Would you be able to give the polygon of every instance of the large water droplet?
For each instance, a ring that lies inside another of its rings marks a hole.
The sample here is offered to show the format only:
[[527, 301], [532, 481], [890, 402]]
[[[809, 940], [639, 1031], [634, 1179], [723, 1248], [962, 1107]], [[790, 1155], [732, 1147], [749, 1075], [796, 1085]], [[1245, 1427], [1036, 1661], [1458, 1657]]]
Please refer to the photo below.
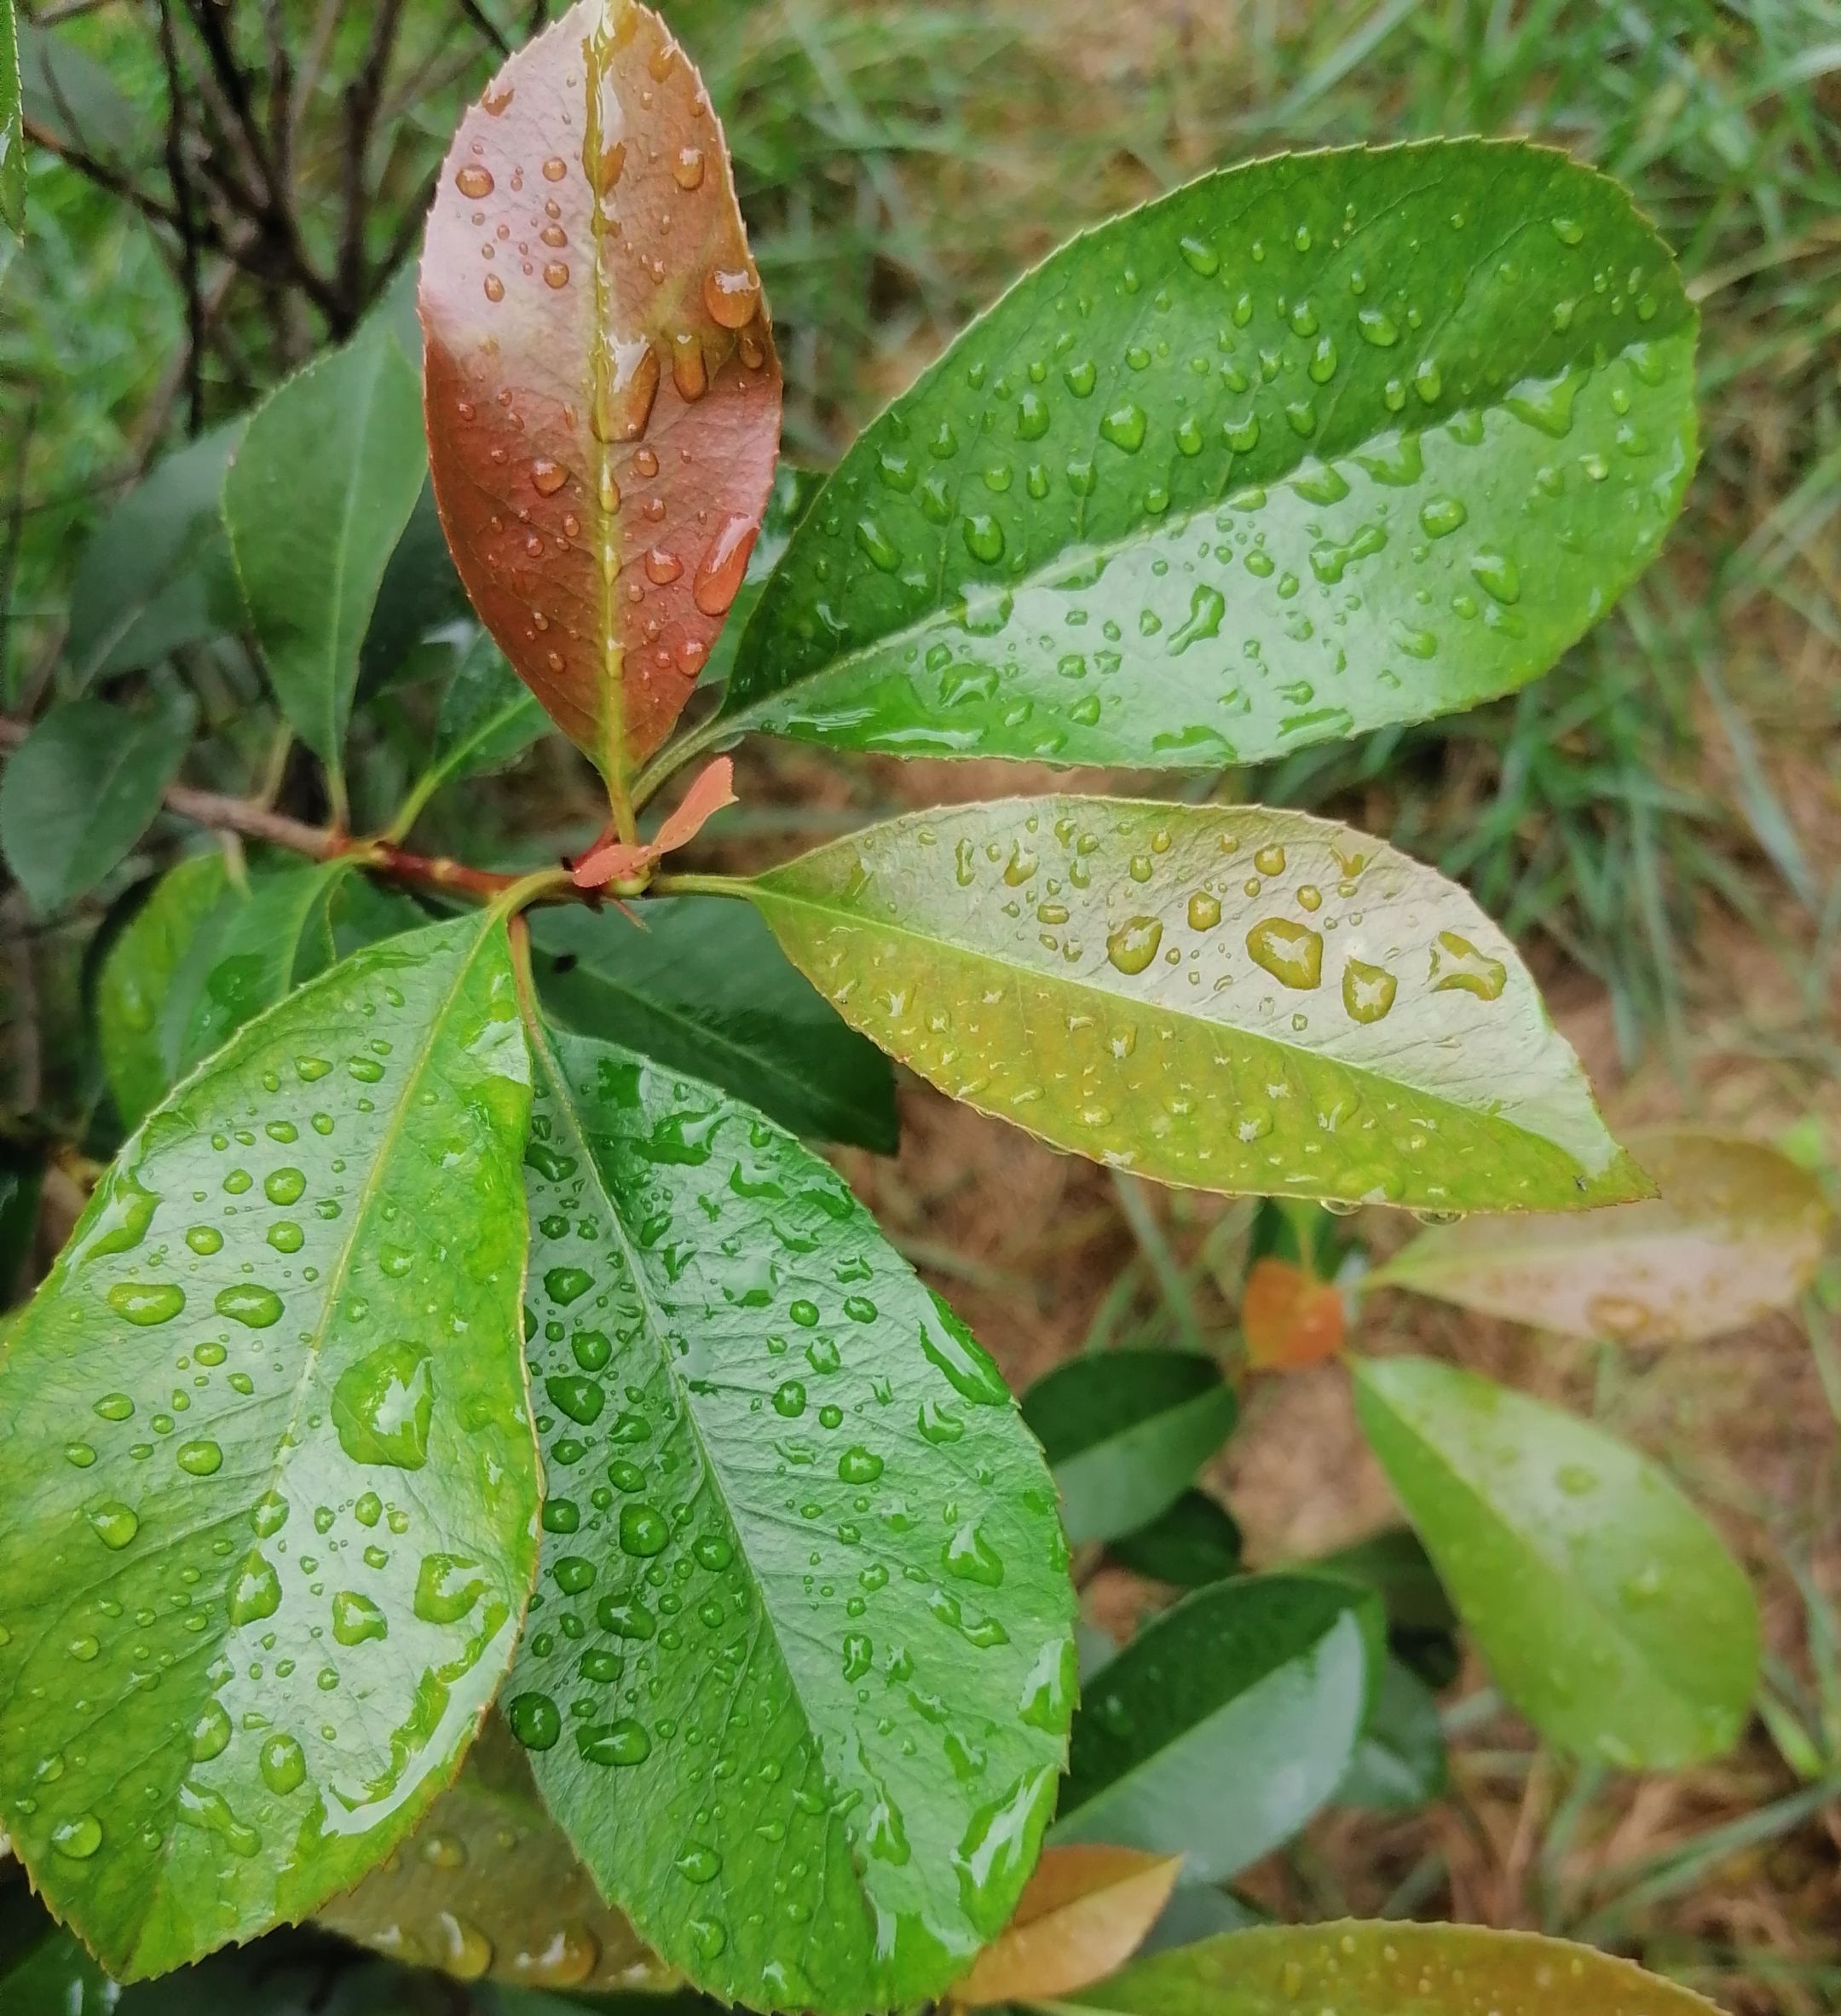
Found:
[[1271, 918], [1255, 924], [1246, 935], [1247, 950], [1255, 962], [1287, 986], [1300, 991], [1316, 988], [1320, 981], [1324, 940], [1315, 930], [1294, 920]]
[[433, 1367], [427, 1346], [403, 1338], [384, 1344], [345, 1370], [335, 1385], [331, 1411], [333, 1424], [345, 1453], [357, 1463], [419, 1470], [426, 1462], [434, 1397]]
[[259, 1770], [269, 1790], [279, 1796], [286, 1796], [298, 1788], [306, 1777], [306, 1764], [303, 1746], [291, 1734], [279, 1732], [264, 1741], [258, 1756]]
[[1158, 918], [1140, 915], [1128, 918], [1110, 933], [1107, 940], [1107, 956], [1112, 966], [1123, 974], [1135, 975], [1145, 971], [1153, 962], [1162, 942], [1163, 927]]
[[106, 1297], [112, 1310], [136, 1326], [151, 1326], [164, 1323], [177, 1316], [185, 1306], [185, 1292], [175, 1284], [119, 1282], [110, 1288]]

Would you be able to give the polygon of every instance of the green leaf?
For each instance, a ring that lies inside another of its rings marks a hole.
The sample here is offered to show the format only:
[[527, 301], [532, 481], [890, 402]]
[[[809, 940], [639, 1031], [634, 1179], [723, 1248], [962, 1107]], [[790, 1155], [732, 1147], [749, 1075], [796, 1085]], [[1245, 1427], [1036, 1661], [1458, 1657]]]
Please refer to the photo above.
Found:
[[187, 1018], [178, 1061], [181, 1072], [214, 1053], [236, 1029], [332, 963], [335, 952], [328, 907], [336, 891], [354, 869], [351, 858], [278, 869], [252, 881], [246, 900], [231, 909], [213, 941]]
[[1380, 1608], [1371, 1593], [1323, 1576], [1284, 1573], [1222, 1582], [1189, 1595], [1156, 1619], [1089, 1681], [1074, 1729], [1068, 1772], [1053, 1837], [1185, 1853], [1186, 1881], [1224, 1880], [1294, 1834], [1333, 1794], [1352, 1757], [1369, 1710], [1372, 1673], [1382, 1660]]
[[1137, 1961], [1107, 1982], [1076, 1992], [1063, 2006], [1119, 2016], [1291, 2016], [1299, 2008], [1335, 2007], [1338, 2016], [1469, 2016], [1481, 2009], [1500, 2016], [1554, 2016], [1560, 2010], [1617, 2012], [1619, 2016], [1716, 2016], [1713, 2004], [1629, 1962], [1567, 1942], [1532, 1933], [1392, 1921], [1252, 1928]]
[[0, 1892], [0, 2006], [9, 2016], [107, 2016], [116, 2007], [118, 1993], [73, 1936], [51, 1921], [41, 1904], [21, 1886]]
[[37, 1887], [119, 1979], [153, 1974], [321, 1906], [409, 1834], [451, 1775], [505, 1667], [534, 1567], [539, 1484], [517, 1332], [525, 1238], [517, 1167], [530, 1092], [503, 922], [475, 915], [358, 955], [242, 1030], [131, 1136], [0, 1358], [0, 1498], [9, 1541], [0, 1570], [0, 1808]]
[[79, 691], [91, 682], [155, 663], [176, 650], [234, 632], [243, 622], [243, 609], [221, 511], [226, 469], [245, 425], [240, 418], [210, 430], [162, 459], [103, 519], [84, 549], [72, 584], [66, 654], [70, 690]]
[[724, 707], [733, 722], [850, 748], [1101, 764], [1217, 767], [1478, 703], [1544, 671], [1650, 563], [1677, 510], [1696, 453], [1692, 372], [1697, 320], [1668, 250], [1616, 184], [1556, 153], [1518, 142], [1457, 141], [1282, 156], [1213, 174], [1074, 240], [1013, 287], [854, 444], [794, 536], [744, 637]]
[[949, 1095], [1074, 1150], [1162, 1181], [1218, 1190], [1384, 1201], [1434, 1209], [1577, 1207], [1643, 1193], [1643, 1179], [1604, 1130], [1574, 1055], [1554, 1031], [1515, 950], [1462, 889], [1370, 836], [1296, 812], [1062, 796], [954, 806], [899, 817], [809, 853], [745, 885], [792, 958], [852, 1024]]
[[832, 1170], [747, 1106], [613, 1045], [534, 1028], [537, 1093], [527, 1160], [534, 1235], [527, 1336], [548, 1482], [542, 1573], [505, 1704], [546, 1801], [599, 1883], [663, 1957], [724, 2000], [855, 2015], [936, 1996], [1007, 1920], [1053, 1802], [1075, 1685], [1071, 1591], [1050, 1480], [991, 1361], [892, 1250]]
[[[471, 617], [471, 611], [448, 549], [431, 486], [424, 481], [384, 572], [361, 651], [359, 696], [366, 698], [397, 681], [416, 663], [416, 649], [443, 626]], [[391, 315], [390, 330], [378, 329], [378, 339], [395, 331], [397, 317]], [[414, 268], [405, 267], [405, 274], [413, 277]], [[408, 301], [413, 320], [413, 292]]]
[[59, 144], [122, 170], [147, 166], [157, 153], [161, 130], [148, 97], [138, 104], [123, 91], [108, 67], [74, 44], [69, 27], [62, 33], [27, 19], [15, 20], [23, 115]]
[[1335, 1795], [1337, 1803], [1384, 1812], [1405, 1812], [1420, 1808], [1442, 1794], [1446, 1783], [1446, 1761], [1442, 1729], [1434, 1695], [1417, 1672], [1390, 1655], [1379, 1665], [1372, 1707], [1351, 1762]]
[[1598, 1429], [1469, 1372], [1421, 1358], [1356, 1360], [1356, 1401], [1362, 1427], [1503, 1695], [1550, 1740], [1578, 1754], [1596, 1753], [1618, 1767], [1676, 1769], [1730, 1748], [1742, 1731], [1756, 1678], [1758, 1649], [1757, 1607], [1745, 1577], [1711, 1525], [1653, 1464]]
[[213, 921], [242, 899], [229, 884], [223, 854], [216, 850], [183, 859], [159, 878], [107, 952], [99, 977], [96, 1003], [100, 1048], [117, 1111], [130, 1130], [162, 1100], [176, 1081], [188, 1014], [196, 995], [196, 981], [182, 985], [181, 978]]
[[120, 863], [153, 821], [189, 746], [196, 710], [189, 696], [181, 693], [138, 716], [95, 697], [65, 702], [43, 717], [7, 763], [0, 784], [0, 848], [38, 914], [62, 909], [94, 888]]
[[421, 784], [425, 794], [442, 784], [505, 767], [550, 729], [549, 719], [528, 689], [519, 680], [489, 633], [481, 630], [459, 663], [441, 701], [430, 768]]
[[387, 330], [322, 356], [285, 382], [252, 416], [224, 479], [223, 512], [249, 615], [283, 712], [303, 742], [330, 765], [338, 762], [357, 676], [359, 656], [387, 563], [424, 483], [426, 466], [418, 375]]
[[13, 0], [0, 0], [0, 223], [16, 238], [24, 237], [26, 224], [26, 167], [22, 118], [20, 66]]
[[1212, 1359], [1185, 1352], [1117, 1350], [1076, 1358], [1054, 1368], [1033, 1385], [1021, 1401], [1024, 1418], [1038, 1440], [1055, 1476], [1068, 1539], [1075, 1544], [1127, 1535], [1172, 1507], [1196, 1473], [1231, 1434], [1238, 1416], [1237, 1399]]
[[1643, 1135], [1628, 1144], [1659, 1193], [1657, 1197], [1576, 1217], [1477, 1216], [1423, 1234], [1369, 1278], [1369, 1285], [1404, 1287], [1485, 1313], [1584, 1338], [1607, 1337], [1648, 1344], [1695, 1342], [1744, 1326], [1795, 1303], [1816, 1272], [1831, 1231], [1832, 1215], [1817, 1178], [1768, 1144], [1698, 1129], [1668, 1129]]
[[1201, 1587], [1242, 1571], [1242, 1533], [1232, 1515], [1204, 1491], [1189, 1487], [1174, 1499], [1163, 1512], [1146, 1524], [1111, 1541], [1109, 1551], [1113, 1560], [1135, 1574], [1185, 1588]]
[[319, 1923], [411, 1966], [435, 1967], [467, 1980], [488, 1978], [538, 1987], [597, 1991], [669, 1986], [675, 1979], [639, 1943], [630, 1925], [597, 1896], [592, 1881], [540, 1802], [522, 1751], [496, 1716], [490, 1718], [453, 1785], [436, 1802], [414, 1840], [321, 1913]]
[[104, 1060], [118, 1108], [127, 1125], [135, 1126], [191, 1067], [217, 1048], [237, 1027], [332, 963], [335, 950], [329, 917], [334, 898], [351, 877], [349, 860], [263, 870], [240, 887], [229, 881], [221, 853], [184, 860], [168, 873], [112, 946], [104, 962], [97, 997]]
[[571, 906], [539, 913], [532, 918], [539, 984], [549, 1010], [581, 1032], [611, 1039], [739, 1095], [794, 1132], [892, 1152], [898, 1135], [892, 1074], [882, 1053], [851, 1030], [785, 957], [760, 920], [741, 906], [694, 897], [645, 900], [638, 909], [644, 929]]
[[1450, 1684], [1458, 1673], [1462, 1655], [1457, 1639], [1458, 1619], [1420, 1539], [1409, 1526], [1397, 1526], [1382, 1530], [1361, 1541], [1301, 1565], [1373, 1588], [1380, 1597], [1387, 1619], [1388, 1647], [1393, 1655], [1435, 1691]]
[[699, 677], [699, 685], [713, 686], [724, 683], [732, 671], [742, 635], [766, 583], [787, 547], [792, 534], [825, 482], [822, 473], [781, 462], [776, 467], [759, 535], [749, 558], [744, 577], [721, 632], [716, 636]]

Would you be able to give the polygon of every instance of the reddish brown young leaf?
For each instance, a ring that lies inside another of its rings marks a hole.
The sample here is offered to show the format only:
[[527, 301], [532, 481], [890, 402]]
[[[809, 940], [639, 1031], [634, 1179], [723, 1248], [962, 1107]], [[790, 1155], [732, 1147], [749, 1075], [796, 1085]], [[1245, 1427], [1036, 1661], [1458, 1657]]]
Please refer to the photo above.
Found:
[[1267, 1256], [1255, 1262], [1249, 1274], [1242, 1300], [1242, 1325], [1250, 1365], [1256, 1369], [1282, 1371], [1302, 1369], [1335, 1355], [1344, 1342], [1344, 1317], [1341, 1297], [1336, 1287], [1315, 1279], [1289, 1262]]
[[430, 217], [418, 297], [426, 339], [425, 415], [436, 495], [459, 572], [484, 621], [549, 713], [606, 775], [624, 829], [626, 778], [666, 737], [689, 696], [742, 578], [768, 496], [779, 436], [781, 381], [758, 277], [749, 257], [721, 130], [696, 72], [655, 13], [628, 0], [584, 0], [511, 60], [459, 125]]
[[1047, 1848], [1029, 1880], [1010, 1923], [951, 1992], [950, 2002], [967, 2009], [996, 2003], [1041, 2002], [1065, 1995], [1111, 1974], [1128, 1959], [1163, 1910], [1181, 1868], [1181, 1856], [1161, 1857], [1139, 1850], [1106, 1846], [1070, 1845]]
[[716, 759], [697, 777], [678, 806], [664, 819], [654, 840], [644, 844], [603, 840], [575, 862], [571, 877], [579, 887], [592, 888], [637, 875], [667, 853], [687, 845], [717, 812], [738, 801], [733, 789], [733, 762], [727, 756]]

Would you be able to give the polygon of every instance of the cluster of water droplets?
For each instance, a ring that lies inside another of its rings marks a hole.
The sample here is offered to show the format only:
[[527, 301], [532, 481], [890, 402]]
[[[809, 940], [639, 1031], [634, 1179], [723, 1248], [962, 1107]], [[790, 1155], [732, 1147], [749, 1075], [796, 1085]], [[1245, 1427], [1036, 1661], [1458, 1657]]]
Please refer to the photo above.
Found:
[[[406, 1479], [428, 1464], [438, 1406], [460, 1416], [486, 1471], [502, 1472], [522, 1412], [515, 1375], [438, 1389], [435, 1347], [515, 1287], [516, 1241], [488, 1238], [470, 1260], [455, 1252], [394, 1193], [401, 1165], [379, 1170], [402, 1100], [409, 1154], [447, 1166], [450, 1204], [475, 1180], [482, 1106], [517, 1089], [455, 1066], [443, 1090], [403, 1083], [428, 1010], [378, 955], [377, 971], [327, 1002], [325, 1017], [295, 1020], [148, 1125], [136, 1159], [110, 1175], [49, 1319], [73, 1323], [95, 1388], [80, 1427], [60, 1401], [68, 1517], [43, 1566], [60, 1591], [79, 1591], [56, 1631], [39, 1643], [14, 1701], [45, 1750], [9, 1812], [22, 1834], [46, 1826], [60, 1857], [86, 1861], [120, 1828], [119, 1851], [164, 1856], [175, 1820], [253, 1869], [252, 1884], [284, 1880], [306, 1806], [338, 1813], [341, 1830], [385, 1817], [417, 1784], [430, 1747], [455, 1741], [487, 1697], [470, 1675], [513, 1623], [501, 1573], [441, 1530], [425, 1490]], [[386, 1676], [373, 1651], [395, 1632], [391, 1669], [426, 1658], [419, 1689], [412, 1666], [388, 1740], [356, 1742], [345, 1694], [368, 1701]], [[124, 1713], [150, 1730], [147, 1762], [117, 1784], [118, 1741], [96, 1738]], [[460, 1051], [493, 1048], [503, 1005], [495, 1000], [454, 1034]], [[91, 1783], [107, 1773], [109, 1819], [39, 1788]], [[240, 1881], [216, 1896], [214, 1938], [234, 1923]]]
[[[1163, 220], [1161, 244], [1137, 227], [1058, 286], [1030, 281], [886, 417], [838, 473], [806, 534], [813, 557], [776, 597], [776, 655], [794, 672], [842, 660], [836, 679], [794, 685], [772, 717], [799, 732], [922, 753], [992, 748], [1070, 761], [1229, 763], [1336, 735], [1398, 713], [1395, 691], [1462, 681], [1467, 695], [1499, 690], [1539, 650], [1544, 625], [1570, 636], [1586, 615], [1568, 592], [1554, 619], [1538, 555], [1646, 554], [1660, 538], [1686, 471], [1676, 430], [1644, 424], [1642, 401], [1669, 374], [1673, 354], [1642, 333], [1659, 310], [1654, 279], [1593, 248], [1572, 217], [1493, 251], [1479, 239], [1495, 227], [1461, 204], [1440, 219], [1419, 191], [1403, 206], [1375, 195], [1373, 213], [1276, 222], [1290, 198], [1271, 199], [1230, 245], [1214, 233], [1201, 195]], [[1561, 362], [1545, 376], [1513, 377], [1509, 361], [1555, 349], [1532, 338], [1508, 346], [1464, 308], [1465, 253], [1484, 260], [1492, 301], [1553, 284], [1552, 254], [1564, 260]], [[1570, 448], [1577, 414], [1590, 410], [1589, 445]], [[1438, 275], [1414, 296], [1411, 271]]]
[[[558, 1750], [587, 1769], [582, 1823], [600, 1830], [599, 1775], [645, 1767], [643, 1798], [682, 1832], [666, 1851], [672, 1880], [648, 1868], [701, 1963], [785, 1967], [788, 1994], [804, 1994], [794, 1964], [841, 1828], [873, 1869], [896, 1946], [921, 1938], [969, 1951], [963, 1916], [1001, 1911], [1024, 1863], [1021, 1840], [987, 1849], [1025, 1780], [1036, 1790], [1072, 1707], [1072, 1654], [1059, 1615], [1065, 1563], [1052, 1489], [1021, 1439], [1001, 1378], [961, 1326], [894, 1260], [833, 1174], [778, 1129], [650, 1066], [602, 1054], [585, 1119], [598, 1170], [558, 1104], [540, 1089], [528, 1149], [534, 1238], [526, 1328], [548, 1479], [543, 1572], [505, 1705], [511, 1728], [540, 1759]], [[780, 1845], [771, 1898], [724, 1870], [740, 1842]], [[955, 1873], [957, 1913], [939, 1908], [944, 1857], [927, 1861], [915, 1834], [916, 1804]], [[1036, 1482], [1009, 1503], [995, 1464], [1007, 1434]], [[960, 1793], [941, 1810], [941, 1765]]]

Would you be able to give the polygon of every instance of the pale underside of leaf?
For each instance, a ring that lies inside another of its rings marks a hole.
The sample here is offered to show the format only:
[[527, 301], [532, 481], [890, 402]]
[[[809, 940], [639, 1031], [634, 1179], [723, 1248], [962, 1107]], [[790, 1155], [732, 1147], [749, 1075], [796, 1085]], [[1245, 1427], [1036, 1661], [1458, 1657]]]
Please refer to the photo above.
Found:
[[536, 1780], [585, 1862], [662, 1955], [712, 1992], [754, 2006], [862, 2012], [938, 1994], [1009, 1915], [1052, 1804], [1072, 1699], [1071, 1600], [1051, 1485], [993, 1367], [890, 1250], [828, 1167], [746, 1106], [608, 1044], [547, 1031], [534, 1038], [539, 1085], [528, 1161], [534, 1228], [529, 1343], [550, 1491], [541, 1586], [508, 1692], [511, 1726], [533, 1747]]
[[1741, 1731], [1755, 1683], [1758, 1623], [1755, 1600], [1744, 1575], [1710, 1524], [1656, 1466], [1601, 1430], [1469, 1373], [1418, 1358], [1356, 1360], [1356, 1401], [1362, 1427], [1503, 1692], [1551, 1741], [1623, 1768], [1677, 1768], [1730, 1747]]
[[1576, 1059], [1549, 1023], [1536, 986], [1509, 943], [1462, 889], [1370, 836], [1294, 812], [1064, 797], [966, 806], [897, 818], [811, 853], [746, 886], [793, 958], [847, 1020], [949, 1095], [1076, 1151], [1173, 1184], [1451, 1209], [1573, 1208], [1644, 1193], [1645, 1181], [1606, 1134]]
[[1693, 1129], [1631, 1136], [1626, 1146], [1661, 1192], [1659, 1197], [1565, 1219], [1475, 1217], [1425, 1233], [1370, 1278], [1373, 1285], [1401, 1286], [1487, 1313], [1571, 1335], [1651, 1344], [1690, 1343], [1734, 1330], [1792, 1304], [1815, 1273], [1830, 1230], [1831, 1215], [1819, 1183], [1780, 1152], [1763, 1143]]
[[538, 1477], [515, 1320], [525, 1243], [516, 1164], [530, 1095], [502, 923], [482, 916], [437, 927], [361, 955], [247, 1025], [132, 1135], [0, 1359], [0, 1484], [14, 1540], [0, 1570], [0, 1808], [39, 1889], [121, 1979], [157, 1973], [313, 1909], [355, 1880], [412, 1828], [458, 1762], [509, 1658], [534, 1566]]
[[1544, 671], [1649, 562], [1677, 511], [1695, 453], [1692, 363], [1696, 319], [1666, 248], [1615, 184], [1552, 152], [1515, 142], [1458, 141], [1278, 157], [1214, 174], [1075, 240], [1017, 286], [858, 440], [802, 523], [748, 626], [724, 705], [736, 725], [898, 753], [1214, 768], [1475, 703]]
[[1047, 1848], [1032, 1874], [1010, 1924], [952, 1991], [951, 2002], [964, 2007], [1033, 2001], [1066, 1994], [1108, 1975], [1128, 1958], [1167, 1904], [1182, 1864], [1180, 1856], [1158, 1857], [1133, 1849], [1081, 1846]]
[[1503, 2016], [1554, 2016], [1555, 2011], [1617, 2011], [1619, 2016], [1714, 2016], [1714, 2005], [1681, 1986], [1645, 1973], [1632, 1963], [1568, 1942], [1528, 1932], [1392, 1921], [1249, 1929], [1139, 1960], [1111, 1981], [1067, 1998], [1067, 2008], [1114, 2016], [1288, 2016], [1297, 2008], [1333, 2007], [1344, 2016], [1469, 2016], [1480, 2008]]

